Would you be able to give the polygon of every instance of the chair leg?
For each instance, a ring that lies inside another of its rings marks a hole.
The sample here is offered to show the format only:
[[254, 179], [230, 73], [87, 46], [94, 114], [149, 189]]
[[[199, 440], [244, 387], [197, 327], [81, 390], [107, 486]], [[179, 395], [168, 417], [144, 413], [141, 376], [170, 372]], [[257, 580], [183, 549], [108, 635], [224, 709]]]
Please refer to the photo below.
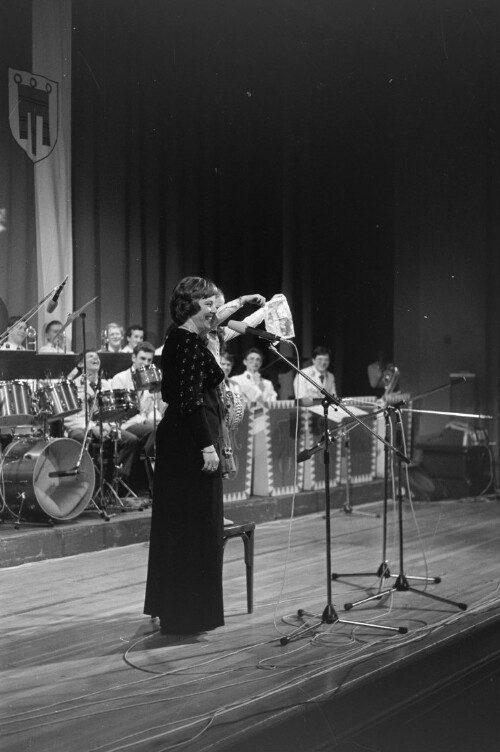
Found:
[[253, 572], [254, 550], [254, 531], [252, 530], [242, 536], [244, 543], [244, 553], [246, 569], [247, 599], [247, 609], [248, 613], [253, 613]]
[[222, 541], [223, 553], [225, 552], [226, 544], [230, 537], [239, 537], [242, 539], [244, 547], [244, 558], [246, 570], [247, 609], [248, 614], [253, 613], [253, 576], [254, 554], [254, 530], [247, 531], [241, 531], [236, 535], [224, 537]]

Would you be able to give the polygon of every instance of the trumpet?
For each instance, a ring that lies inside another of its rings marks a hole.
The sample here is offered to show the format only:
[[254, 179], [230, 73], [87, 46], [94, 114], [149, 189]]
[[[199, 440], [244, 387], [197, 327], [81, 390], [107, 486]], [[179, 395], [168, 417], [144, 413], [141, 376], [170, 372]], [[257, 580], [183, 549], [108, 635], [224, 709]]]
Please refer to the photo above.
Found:
[[37, 351], [37, 330], [32, 326], [28, 326], [26, 330], [26, 350]]

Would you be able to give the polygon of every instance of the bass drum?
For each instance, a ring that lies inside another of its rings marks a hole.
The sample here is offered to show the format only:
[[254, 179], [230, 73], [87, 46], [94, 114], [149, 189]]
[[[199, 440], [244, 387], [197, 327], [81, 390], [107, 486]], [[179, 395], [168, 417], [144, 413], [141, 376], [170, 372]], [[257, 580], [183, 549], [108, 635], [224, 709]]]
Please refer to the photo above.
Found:
[[24, 438], [7, 445], [2, 460], [2, 473], [1, 482], [5, 500], [5, 507], [16, 519], [33, 521], [62, 520], [73, 519], [83, 512], [92, 498], [95, 482], [95, 470], [90, 455], [84, 450], [77, 472], [76, 467], [80, 457], [82, 446], [77, 441], [70, 439], [46, 439]]

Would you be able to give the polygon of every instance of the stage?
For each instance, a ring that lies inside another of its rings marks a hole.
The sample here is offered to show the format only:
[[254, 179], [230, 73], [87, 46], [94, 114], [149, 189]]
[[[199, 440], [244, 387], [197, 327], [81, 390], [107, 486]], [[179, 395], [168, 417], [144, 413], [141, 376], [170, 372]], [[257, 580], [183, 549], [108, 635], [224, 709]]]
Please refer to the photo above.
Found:
[[[224, 566], [226, 626], [212, 632], [189, 637], [162, 636], [142, 610], [147, 557], [147, 539], [60, 558], [51, 558], [2, 568], [2, 705], [0, 731], [5, 752], [105, 752], [183, 749], [200, 751], [368, 750], [383, 752], [438, 752], [498, 749], [499, 725], [497, 713], [500, 609], [498, 535], [499, 502], [494, 496], [450, 501], [404, 503], [404, 571], [415, 590], [394, 592], [345, 612], [344, 606], [377, 592], [382, 540], [381, 502], [361, 504], [349, 515], [340, 508], [332, 509], [332, 571], [373, 574], [341, 577], [332, 583], [332, 599], [338, 622], [320, 625], [315, 632], [284, 645], [279, 642], [299, 624], [298, 608], [322, 613], [327, 603], [325, 521], [321, 512], [257, 523], [255, 535], [254, 613], [247, 614], [243, 549], [240, 540], [228, 541]], [[388, 559], [391, 575], [399, 574], [398, 524], [391, 503], [388, 521]], [[140, 528], [147, 525], [149, 511], [123, 515], [119, 524], [131, 526], [144, 515]], [[439, 584], [414, 584], [411, 576], [441, 577]], [[408, 629], [407, 635], [378, 629], [378, 625]], [[390, 588], [396, 577], [382, 580], [382, 589]], [[94, 524], [111, 531], [110, 524], [97, 519]], [[62, 535], [60, 526], [43, 534]], [[426, 592], [446, 600], [441, 602], [422, 593]], [[28, 530], [7, 532], [26, 535]]]

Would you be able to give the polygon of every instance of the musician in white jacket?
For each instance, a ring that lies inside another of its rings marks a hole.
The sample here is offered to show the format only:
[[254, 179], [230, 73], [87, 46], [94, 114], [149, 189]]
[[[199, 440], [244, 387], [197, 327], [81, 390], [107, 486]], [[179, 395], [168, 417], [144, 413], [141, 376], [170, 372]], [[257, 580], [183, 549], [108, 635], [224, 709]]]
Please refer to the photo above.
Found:
[[[155, 425], [160, 421], [166, 406], [157, 392], [151, 392], [148, 388], [140, 389], [142, 385], [146, 386], [148, 376], [154, 376], [154, 370], [149, 370], [153, 367], [154, 347], [150, 342], [141, 342], [135, 347], [131, 357], [131, 366], [124, 371], [118, 373], [112, 378], [111, 385], [113, 390], [125, 390], [132, 393], [136, 396], [138, 412], [123, 422], [121, 428], [137, 436], [148, 457], [154, 456], [154, 431]], [[160, 372], [157, 377], [161, 380]], [[140, 380], [143, 375], [145, 380]]]

